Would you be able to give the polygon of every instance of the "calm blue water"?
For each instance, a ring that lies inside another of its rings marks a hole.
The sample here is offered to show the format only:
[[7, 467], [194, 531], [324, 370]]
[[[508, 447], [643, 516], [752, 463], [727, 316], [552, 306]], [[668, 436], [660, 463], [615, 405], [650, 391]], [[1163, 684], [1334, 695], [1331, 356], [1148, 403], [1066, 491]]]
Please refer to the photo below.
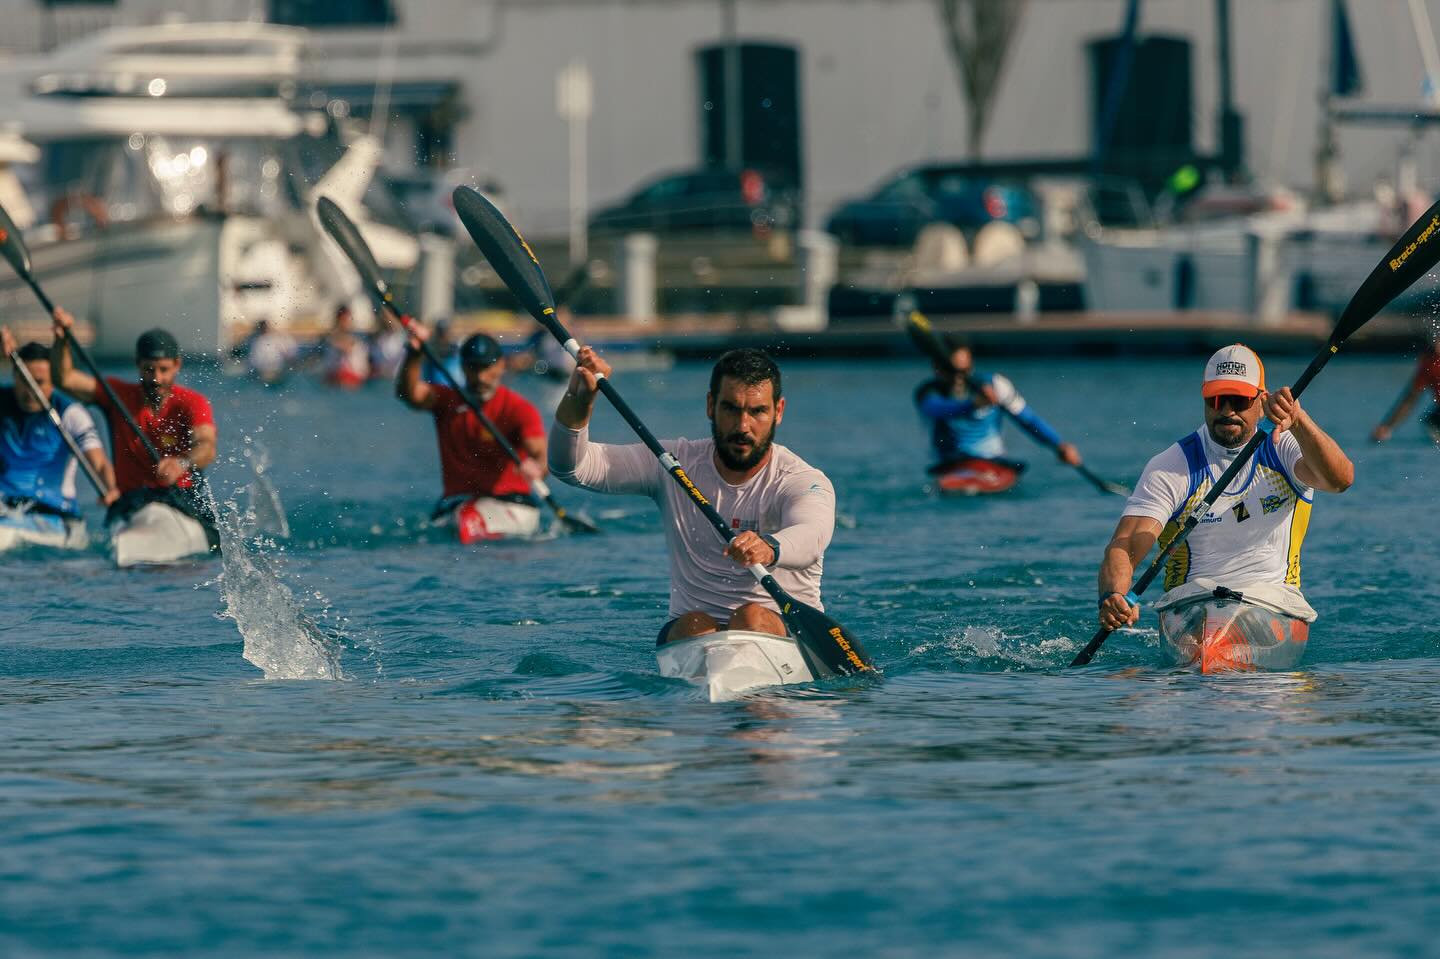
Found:
[[[663, 544], [649, 503], [556, 492], [604, 522], [606, 536], [464, 549], [422, 522], [440, 487], [429, 418], [405, 411], [383, 387], [341, 396], [300, 381], [277, 391], [196, 372], [215, 400], [227, 461], [212, 470], [217, 489], [234, 495], [252, 476], [244, 450], [263, 443], [294, 531], [288, 542], [252, 541], [222, 564], [122, 574], [102, 554], [0, 556], [0, 955], [938, 956], [1432, 956], [1440, 837], [1440, 607], [1434, 509], [1440, 457], [1412, 422], [1385, 448], [1363, 442], [1410, 368], [1406, 361], [1341, 357], [1305, 401], [1358, 460], [1358, 485], [1317, 505], [1304, 560], [1308, 596], [1321, 613], [1300, 673], [1216, 678], [1160, 669], [1153, 630], [1116, 635], [1090, 669], [1063, 668], [1093, 631], [1095, 565], [1120, 509], [1016, 433], [1011, 448], [1033, 463], [1022, 487], [1004, 498], [941, 502], [924, 491], [922, 436], [907, 404], [920, 364], [790, 364], [783, 439], [834, 479], [844, 520], [827, 559], [826, 602], [884, 665], [884, 683], [791, 689], [713, 706], [688, 686], [656, 677], [651, 639], [665, 612]], [[1102, 473], [1132, 480], [1148, 457], [1198, 423], [1198, 360], [1011, 362], [1003, 367]], [[669, 373], [621, 375], [618, 385], [659, 435], [703, 435], [704, 368], [683, 366]], [[341, 681], [267, 680], [242, 656], [248, 648], [310, 664], [305, 635], [339, 649]], [[599, 435], [624, 438], [617, 416], [601, 411]], [[1271, 377], [1295, 376], [1302, 362], [1273, 360]]]

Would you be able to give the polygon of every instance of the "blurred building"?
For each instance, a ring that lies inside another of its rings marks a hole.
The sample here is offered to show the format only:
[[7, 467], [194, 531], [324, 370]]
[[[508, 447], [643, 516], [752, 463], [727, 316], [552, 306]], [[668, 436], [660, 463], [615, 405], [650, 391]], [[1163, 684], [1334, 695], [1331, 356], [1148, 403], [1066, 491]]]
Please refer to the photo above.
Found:
[[[531, 232], [563, 232], [567, 223], [568, 133], [556, 103], [556, 75], [571, 62], [583, 61], [594, 81], [587, 164], [591, 205], [619, 197], [653, 175], [730, 157], [790, 173], [805, 189], [807, 219], [818, 222], [840, 199], [866, 190], [898, 167], [931, 159], [966, 157], [968, 109], [942, 24], [945, 0], [112, 0], [0, 0], [0, 57], [34, 55], [107, 25], [155, 23], [176, 16], [195, 21], [250, 18], [310, 28], [314, 33], [306, 83], [361, 119], [383, 109], [389, 172], [421, 181], [440, 169], [493, 189]], [[1020, 14], [979, 144], [985, 158], [1042, 157], [1086, 161], [1103, 138], [1110, 161], [1130, 160], [1156, 177], [1191, 160], [1242, 168], [1259, 179], [1309, 188], [1315, 177], [1323, 97], [1336, 69], [1333, 0], [1146, 0], [1131, 41], [1123, 40], [1131, 0], [1010, 0]], [[1363, 71], [1358, 101], [1415, 106], [1428, 91], [1421, 38], [1408, 0], [1363, 0], [1364, 16], [1351, 19], [1351, 41]], [[1401, 147], [1415, 151], [1424, 183], [1440, 175], [1428, 135], [1407, 127], [1343, 125], [1334, 137], [1351, 190], [1366, 191], [1377, 178], [1391, 176]], [[1219, 11], [1231, 6], [1229, 57], [1233, 105], [1228, 142], [1222, 135]], [[734, 37], [742, 70], [740, 123], [725, 118], [727, 37]], [[1105, 118], [1106, 87], [1118, 58], [1127, 60], [1128, 90]], [[1422, 3], [1440, 19], [1440, 0]]]

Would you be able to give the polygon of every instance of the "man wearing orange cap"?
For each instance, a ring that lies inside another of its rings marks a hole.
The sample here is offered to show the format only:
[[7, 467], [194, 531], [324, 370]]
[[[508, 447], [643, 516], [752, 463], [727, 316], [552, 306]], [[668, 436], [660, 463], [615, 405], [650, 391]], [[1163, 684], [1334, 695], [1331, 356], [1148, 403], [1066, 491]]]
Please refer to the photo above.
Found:
[[[1291, 642], [1287, 649], [1297, 661], [1314, 614], [1300, 593], [1300, 554], [1315, 490], [1342, 492], [1353, 483], [1354, 467], [1339, 446], [1304, 411], [1288, 387], [1266, 393], [1262, 362], [1250, 348], [1238, 344], [1219, 349], [1207, 362], [1202, 389], [1204, 425], [1149, 461], [1106, 549], [1099, 576], [1100, 624], [1111, 631], [1138, 622], [1139, 608], [1130, 592], [1134, 571], [1158, 540], [1171, 538], [1258, 429], [1273, 424], [1255, 454], [1168, 561], [1164, 578], [1166, 593], [1159, 603], [1162, 637], [1181, 658], [1206, 655], [1202, 641], [1238, 636], [1234, 613], [1258, 602], [1273, 615], [1265, 630]], [[1222, 619], [1199, 619], [1208, 607]], [[1249, 666], [1275, 666], [1275, 662], [1250, 661]], [[1193, 641], [1188, 648], [1182, 640], [1187, 632]]]

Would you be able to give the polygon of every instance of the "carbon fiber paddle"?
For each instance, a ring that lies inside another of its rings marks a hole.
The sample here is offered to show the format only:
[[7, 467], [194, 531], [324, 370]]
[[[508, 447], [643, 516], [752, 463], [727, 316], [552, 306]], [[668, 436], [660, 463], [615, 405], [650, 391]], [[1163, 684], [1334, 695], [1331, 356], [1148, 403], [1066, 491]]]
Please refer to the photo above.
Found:
[[[572, 357], [578, 357], [581, 345], [556, 318], [554, 295], [531, 248], [498, 209], [474, 189], [461, 186], [453, 192], [454, 206], [463, 224], [494, 269], [524, 308], [562, 344]], [[762, 565], [756, 564], [747, 568], [774, 600], [816, 679], [879, 672], [859, 640], [830, 616], [791, 597]], [[607, 378], [599, 378], [599, 390], [728, 544], [737, 535], [692, 481], [674, 457], [664, 449]]]
[[[906, 294], [897, 298], [895, 305], [895, 317], [897, 322], [905, 328], [911, 339], [933, 362], [955, 373], [960, 373], [952, 364], [949, 353], [943, 345], [928, 318], [916, 308], [914, 298]], [[1104, 479], [1095, 474], [1082, 464], [1073, 467], [1101, 493], [1128, 496], [1132, 490], [1122, 484]], [[1002, 404], [999, 408], [1023, 429], [1042, 444], [1058, 450], [1057, 446], [1046, 438], [1037, 434], [1022, 422], [1019, 417]], [[969, 372], [963, 374], [967, 389], [974, 394], [980, 394], [984, 386]]]
[[[1440, 203], [1436, 203], [1413, 224], [1374, 269], [1350, 300], [1327, 342], [1290, 389], [1296, 399], [1340, 349], [1344, 341], [1429, 270], [1440, 258]], [[1166, 560], [1185, 540], [1251, 458], [1274, 426], [1268, 419], [1261, 419], [1256, 431], [1172, 538], [1162, 546], [1156, 558], [1125, 597], [1132, 606], [1138, 605], [1139, 597], [1159, 574]], [[1112, 631], [1103, 627], [1072, 661], [1071, 666], [1081, 666], [1090, 662]]]
[[[400, 312], [394, 303], [394, 299], [367, 244], [354, 224], [332, 200], [323, 196], [317, 203], [318, 216], [323, 227], [340, 247], [360, 275], [364, 287], [379, 309], [390, 314], [408, 331], [412, 331], [414, 320]], [[518, 465], [521, 461], [519, 454], [500, 430], [486, 415], [480, 405], [441, 362], [428, 342], [422, 341], [421, 345], [425, 355], [476, 415], [506, 456]], [[599, 533], [600, 529], [586, 518], [570, 514], [556, 499], [542, 480], [531, 480], [532, 491], [544, 501], [566, 527], [574, 532]]]

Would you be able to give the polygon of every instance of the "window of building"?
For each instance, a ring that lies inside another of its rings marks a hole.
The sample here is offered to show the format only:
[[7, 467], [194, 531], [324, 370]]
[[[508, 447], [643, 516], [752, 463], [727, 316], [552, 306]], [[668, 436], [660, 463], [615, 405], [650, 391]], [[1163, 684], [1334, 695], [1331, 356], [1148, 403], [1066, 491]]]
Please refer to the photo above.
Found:
[[391, 0], [269, 0], [269, 21], [278, 24], [309, 27], [347, 27], [388, 26], [397, 22]]

